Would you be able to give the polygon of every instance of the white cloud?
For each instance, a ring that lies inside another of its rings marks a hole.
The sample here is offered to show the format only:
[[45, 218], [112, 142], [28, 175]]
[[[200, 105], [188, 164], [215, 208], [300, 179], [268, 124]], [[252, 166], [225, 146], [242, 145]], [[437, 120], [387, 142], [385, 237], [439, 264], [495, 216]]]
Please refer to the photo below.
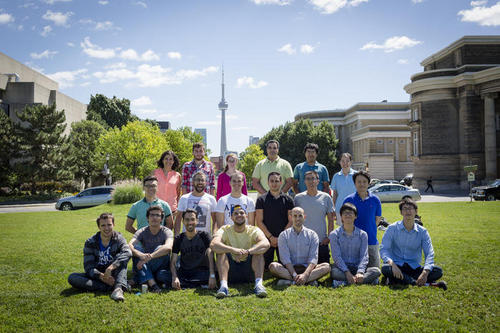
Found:
[[45, 37], [52, 31], [52, 27], [48, 25], [46, 26], [44, 26], [42, 32], [39, 33], [44, 37]]
[[301, 44], [300, 50], [302, 53], [309, 54], [314, 52], [315, 47], [312, 46], [308, 44], [303, 44], [302, 46]]
[[53, 5], [54, 4], [58, 2], [70, 2], [73, 0], [41, 0], [47, 4]]
[[458, 11], [458, 15], [462, 16], [461, 21], [464, 22], [472, 22], [477, 23], [482, 26], [500, 26], [500, 1], [494, 5], [490, 7], [486, 7], [481, 5], [475, 6], [471, 9]]
[[425, 0], [412, 0], [413, 3], [421, 3]]
[[150, 50], [145, 51], [140, 57], [138, 54], [134, 49], [128, 49], [123, 51], [122, 51], [119, 56], [123, 59], [129, 60], [142, 61], [147, 61], [145, 62], [152, 61], [156, 61], [160, 60], [160, 58], [154, 51]]
[[313, 5], [316, 10], [318, 10], [323, 14], [332, 14], [343, 8], [348, 6], [355, 7], [361, 4], [370, 0], [308, 0]]
[[481, 6], [487, 4], [488, 1], [486, 0], [480, 0], [478, 1], [471, 1], [470, 4], [472, 7], [478, 6]]
[[34, 59], [50, 58], [56, 54], [58, 53], [58, 51], [54, 51], [46, 50], [38, 54], [34, 52], [29, 55]]
[[91, 85], [91, 82], [87, 82], [89, 81], [85, 82], [84, 82], [79, 85], [82, 87], [86, 87]]
[[408, 59], [398, 59], [398, 64], [407, 64], [409, 63]]
[[94, 30], [99, 31], [118, 30], [123, 30], [119, 27], [116, 27], [113, 22], [109, 21], [100, 22], [96, 22], [91, 19], [81, 19], [79, 22], [83, 24], [92, 25]]
[[20, 31], [23, 31], [24, 30], [24, 26], [22, 25], [20, 25], [16, 28]]
[[422, 42], [410, 38], [406, 36], [395, 36], [385, 40], [384, 44], [377, 44], [372, 41], [364, 45], [360, 50], [382, 49], [387, 53], [406, 48], [412, 47], [422, 43]]
[[181, 59], [182, 57], [181, 53], [177, 52], [168, 52], [167, 54], [168, 58], [173, 59]]
[[245, 76], [237, 79], [237, 87], [240, 88], [246, 86], [247, 86], [252, 89], [256, 89], [264, 87], [268, 85], [269, 84], [265, 81], [260, 81], [256, 82], [256, 80], [254, 78]]
[[146, 96], [142, 96], [138, 98], [131, 101], [131, 106], [137, 107], [138, 106], [142, 106], [151, 105], [152, 103], [150, 97]]
[[71, 47], [75, 47], [75, 44], [71, 42], [67, 42], [67, 46]]
[[160, 60], [160, 57], [153, 51], [149, 49], [150, 50], [145, 51], [141, 56], [141, 60], [146, 61], [156, 61]]
[[83, 42], [79, 43], [82, 48], [84, 53], [85, 53], [89, 56], [95, 58], [104, 59], [108, 59], [112, 58], [116, 56], [115, 50], [113, 49], [104, 49], [96, 45], [91, 43], [89, 37], [85, 37]]
[[1, 13], [0, 16], [0, 24], [7, 24], [15, 21], [14, 17], [10, 14], [6, 13]]
[[109, 4], [109, 1], [103, 0], [101, 0], [97, 2], [101, 5], [105, 5]]
[[290, 55], [294, 54], [296, 51], [296, 49], [292, 47], [293, 46], [289, 43], [284, 45], [277, 50], [278, 52], [282, 52], [286, 53]]
[[180, 70], [176, 72], [176, 76], [181, 80], [189, 79], [193, 79], [197, 78], [201, 76], [205, 76], [210, 73], [218, 72], [218, 68], [214, 66], [210, 66], [201, 70]]
[[146, 3], [142, 1], [138, 1], [134, 3], [137, 5], [139, 5], [145, 8], [146, 8], [148, 7]]
[[27, 2], [27, 3], [20, 5], [19, 4], [19, 8], [27, 8], [34, 7], [32, 8], [36, 9], [39, 7], [37, 6], [36, 5], [36, 4], [32, 2]]
[[127, 69], [114, 69], [104, 72], [97, 72], [93, 73], [94, 77], [98, 78], [100, 83], [110, 83], [115, 82], [121, 80], [126, 80], [136, 78], [136, 74], [133, 72]]
[[106, 66], [103, 68], [110, 69], [125, 68], [128, 66], [123, 62], [117, 62], [119, 63], [114, 63]]
[[249, 0], [258, 5], [278, 5], [282, 6], [289, 5], [291, 2], [291, 0]]
[[136, 109], [134, 113], [139, 113], [145, 115], [150, 114], [154, 114], [158, 112], [158, 110], [156, 109], [138, 109], [137, 111]]
[[56, 25], [59, 26], [67, 26], [67, 23], [70, 17], [71, 16], [75, 14], [72, 12], [68, 12], [64, 13], [60, 12], [52, 12], [51, 10], [47, 10], [47, 11], [42, 17], [43, 19], [51, 21]]
[[74, 81], [79, 78], [78, 77], [87, 72], [87, 69], [77, 69], [79, 70], [71, 71], [67, 71], [57, 72], [52, 74], [48, 74], [47, 76], [55, 81], [59, 83], [61, 89], [62, 88], [73, 87]]

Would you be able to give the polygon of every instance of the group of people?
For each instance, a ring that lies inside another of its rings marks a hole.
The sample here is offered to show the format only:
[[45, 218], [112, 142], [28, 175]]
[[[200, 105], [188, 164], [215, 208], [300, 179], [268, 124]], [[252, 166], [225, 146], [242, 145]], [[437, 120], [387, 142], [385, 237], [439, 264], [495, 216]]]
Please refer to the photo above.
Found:
[[[430, 236], [425, 228], [415, 223], [417, 204], [410, 199], [403, 199], [398, 206], [403, 220], [388, 226], [379, 248], [376, 229], [381, 220], [381, 204], [379, 199], [368, 191], [371, 176], [365, 171], [355, 171], [351, 168], [352, 158], [349, 153], [342, 154], [340, 162], [342, 169], [333, 176], [330, 184], [327, 168], [316, 161], [319, 151], [318, 145], [309, 142], [304, 148], [306, 161], [297, 165], [293, 171], [289, 162], [279, 157], [279, 143], [273, 139], [266, 143], [267, 157], [257, 163], [252, 176], [252, 186], [260, 193], [256, 202], [247, 195], [245, 174], [237, 170], [238, 156], [230, 153], [226, 158], [226, 167], [218, 177], [216, 186], [213, 165], [204, 159], [205, 149], [202, 143], [193, 144], [193, 159], [182, 166], [182, 175], [176, 171], [180, 163], [174, 152], [166, 151], [158, 161], [158, 168], [143, 180], [145, 197], [132, 205], [127, 215], [125, 229], [134, 235], [128, 243], [120, 233], [114, 230], [114, 216], [110, 213], [102, 213], [97, 220], [98, 232], [84, 243], [84, 273], [72, 273], [67, 280], [76, 288], [92, 291], [111, 291], [111, 298], [122, 302], [125, 293], [134, 284], [158, 293], [164, 288], [177, 289], [203, 287], [217, 290], [216, 297], [223, 298], [229, 295], [228, 283], [255, 283], [254, 293], [259, 297], [267, 297], [267, 292], [262, 282], [265, 270], [278, 278], [277, 286], [302, 285], [318, 285], [318, 279], [330, 273], [333, 288], [354, 284], [378, 284], [380, 275], [384, 275], [383, 283], [437, 286], [447, 290], [445, 281], [436, 282], [442, 275], [442, 269], [434, 264], [434, 254]], [[133, 264], [133, 280], [127, 282], [127, 264], [131, 257]], [[286, 193], [292, 188], [296, 194], [294, 198]], [[422, 267], [422, 251], [426, 258]], [[380, 270], [380, 257], [384, 262]]]

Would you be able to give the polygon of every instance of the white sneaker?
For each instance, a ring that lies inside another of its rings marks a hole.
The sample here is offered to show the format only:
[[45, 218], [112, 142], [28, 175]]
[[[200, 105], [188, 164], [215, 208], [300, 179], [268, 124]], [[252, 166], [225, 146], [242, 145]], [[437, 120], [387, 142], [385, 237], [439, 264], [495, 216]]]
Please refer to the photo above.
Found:
[[124, 296], [123, 291], [121, 287], [116, 287], [110, 296], [110, 298], [118, 302], [120, 301], [124, 301]]

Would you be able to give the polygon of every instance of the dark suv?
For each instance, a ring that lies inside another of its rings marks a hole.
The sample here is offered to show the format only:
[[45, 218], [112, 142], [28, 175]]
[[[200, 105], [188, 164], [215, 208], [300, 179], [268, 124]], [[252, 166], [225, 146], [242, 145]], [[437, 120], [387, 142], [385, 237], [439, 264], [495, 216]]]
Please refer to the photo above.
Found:
[[500, 179], [496, 179], [496, 180], [489, 184], [484, 186], [480, 186], [472, 188], [472, 195], [475, 200], [482, 200], [493, 201], [497, 199], [500, 199]]

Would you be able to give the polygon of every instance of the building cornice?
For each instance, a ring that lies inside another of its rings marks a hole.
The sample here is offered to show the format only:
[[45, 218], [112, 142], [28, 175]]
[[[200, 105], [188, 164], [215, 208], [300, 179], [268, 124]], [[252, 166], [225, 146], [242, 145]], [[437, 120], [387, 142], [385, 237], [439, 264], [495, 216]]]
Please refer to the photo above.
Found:
[[351, 138], [352, 142], [353, 142], [365, 139], [376, 138], [391, 138], [395, 137], [400, 138], [407, 138], [411, 137], [411, 135], [410, 131], [406, 130], [407, 131], [372, 131], [356, 135], [351, 136]]

